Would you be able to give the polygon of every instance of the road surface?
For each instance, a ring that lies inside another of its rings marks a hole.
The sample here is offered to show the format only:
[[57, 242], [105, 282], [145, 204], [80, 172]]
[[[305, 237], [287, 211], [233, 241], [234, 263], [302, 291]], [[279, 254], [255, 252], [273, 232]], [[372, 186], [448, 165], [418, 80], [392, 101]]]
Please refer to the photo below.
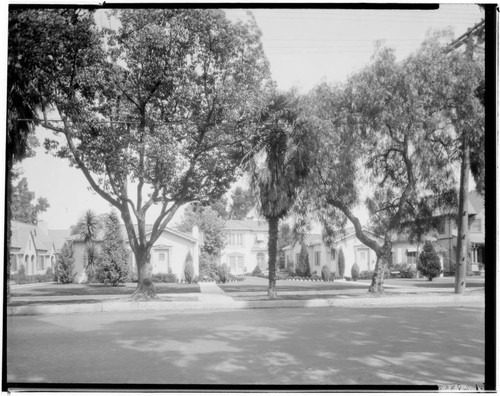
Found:
[[270, 309], [179, 313], [155, 312], [29, 316], [7, 316], [7, 382], [28, 383], [200, 384], [347, 385], [412, 385], [459, 384], [482, 385], [484, 381], [484, 311], [482, 307], [461, 307]]

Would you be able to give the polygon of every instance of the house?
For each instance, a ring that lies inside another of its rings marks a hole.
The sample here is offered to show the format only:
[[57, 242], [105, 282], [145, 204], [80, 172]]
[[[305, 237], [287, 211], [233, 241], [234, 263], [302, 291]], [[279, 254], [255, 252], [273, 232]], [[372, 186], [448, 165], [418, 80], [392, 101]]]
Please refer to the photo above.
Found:
[[[357, 263], [360, 271], [374, 271], [377, 258], [375, 252], [364, 244], [356, 237], [354, 227], [349, 227], [338, 231], [328, 247], [324, 241], [321, 234], [305, 234], [303, 242], [307, 248], [311, 273], [321, 275], [321, 270], [324, 265], [328, 266], [331, 272], [339, 274], [339, 255], [341, 250], [344, 257], [344, 276], [350, 276], [353, 264]], [[404, 267], [409, 266], [416, 266], [418, 258], [419, 251], [422, 245], [415, 244], [409, 242], [407, 235], [398, 235], [392, 246], [391, 256], [389, 260], [389, 265], [398, 264]], [[299, 256], [302, 246], [301, 242], [297, 242], [284, 248], [286, 267], [292, 266], [295, 270], [299, 261]], [[381, 244], [383, 243], [383, 238], [364, 226], [363, 231], [367, 236]], [[444, 261], [442, 251], [437, 247], [438, 253], [442, 266]], [[437, 240], [429, 235], [424, 239]]]
[[315, 273], [319, 275], [321, 274], [321, 270], [324, 265], [328, 266], [331, 272], [337, 272], [338, 270], [331, 255], [331, 249], [327, 247], [325, 243], [323, 242], [321, 234], [305, 234], [302, 242], [295, 242], [294, 244], [286, 246], [283, 249], [285, 257], [285, 268], [293, 268], [294, 272], [296, 270], [299, 262], [299, 258], [302, 247], [302, 243], [306, 246], [307, 249], [311, 274]]
[[[151, 261], [153, 273], [166, 273], [171, 272], [176, 275], [179, 280], [185, 280], [184, 271], [187, 257], [189, 252], [192, 259], [195, 277], [199, 275], [199, 251], [200, 247], [199, 238], [199, 231], [197, 227], [194, 227], [191, 235], [166, 227], [163, 231], [161, 235], [151, 248]], [[87, 281], [85, 270], [86, 262], [86, 244], [79, 235], [75, 235], [70, 238], [73, 246], [75, 262], [74, 270], [75, 274], [75, 282], [81, 283]], [[137, 273], [137, 267], [134, 255], [130, 247], [127, 234], [124, 226], [122, 226], [122, 234], [128, 253], [128, 262], [133, 273]], [[101, 230], [98, 234], [93, 242], [98, 250], [104, 241], [104, 231]], [[146, 236], [148, 239], [151, 233], [152, 226], [146, 225]]]
[[[484, 199], [476, 191], [471, 191], [468, 198], [469, 232], [470, 255], [469, 259], [471, 264], [467, 271], [480, 271], [484, 265], [485, 233], [485, 214]], [[437, 243], [445, 250], [444, 259], [444, 267], [443, 272], [453, 274], [456, 260], [458, 227], [455, 219], [450, 216], [442, 216], [438, 230]]]
[[221, 252], [221, 264], [227, 264], [230, 273], [237, 275], [253, 271], [256, 266], [259, 266], [261, 270], [268, 270], [268, 225], [267, 221], [261, 220], [227, 220], [225, 224], [224, 231], [226, 239], [226, 243]]
[[[322, 267], [325, 265], [334, 273], [339, 274], [338, 260], [340, 251], [343, 253], [345, 266], [344, 274], [350, 277], [351, 269], [354, 263], [358, 264], [360, 271], [369, 271], [374, 269], [376, 261], [376, 256], [374, 252], [356, 238], [355, 234], [354, 227], [349, 227], [337, 232], [337, 234], [328, 246], [323, 240], [321, 234], [305, 234], [303, 242], [307, 248], [311, 273], [320, 275]], [[285, 261], [287, 268], [292, 265], [295, 270], [299, 261], [299, 256], [302, 246], [301, 242], [297, 242], [284, 248], [285, 254]], [[364, 232], [381, 243], [383, 239], [368, 229], [363, 227]]]
[[[11, 266], [11, 273], [16, 274], [23, 265], [26, 275], [38, 275], [45, 274], [48, 268], [54, 269], [56, 261], [56, 255], [60, 248], [61, 241], [66, 238], [69, 232], [58, 230], [54, 231], [48, 230], [46, 223], [41, 221], [36, 225], [12, 221], [11, 226], [12, 233], [10, 250]], [[57, 235], [57, 242], [53, 240], [53, 235]]]
[[[184, 272], [187, 259], [190, 255], [192, 260], [194, 271], [194, 276], [199, 276], [199, 251], [200, 253], [199, 228], [194, 226], [191, 235], [166, 227], [151, 249], [151, 261], [153, 274], [158, 273], [166, 273], [171, 272], [176, 275], [179, 280], [185, 280]], [[127, 248], [129, 251], [129, 261], [132, 271], [137, 272], [137, 268], [134, 255], [131, 250], [128, 241], [128, 237], [125, 236]], [[147, 227], [146, 234], [147, 238], [151, 233], [151, 227]]]

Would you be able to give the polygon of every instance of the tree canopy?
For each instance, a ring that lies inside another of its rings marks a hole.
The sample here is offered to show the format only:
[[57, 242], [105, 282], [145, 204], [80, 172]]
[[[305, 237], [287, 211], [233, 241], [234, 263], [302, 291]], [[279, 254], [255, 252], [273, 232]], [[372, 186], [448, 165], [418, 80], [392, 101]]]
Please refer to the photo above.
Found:
[[29, 190], [28, 183], [26, 177], [23, 177], [13, 188], [11, 208], [12, 212], [12, 219], [20, 222], [32, 224], [37, 224], [39, 214], [45, 212], [50, 206], [46, 198], [40, 196], [35, 203], [31, 203], [35, 198], [35, 193]]
[[[50, 103], [63, 123], [43, 122], [45, 127], [64, 136], [66, 143], [60, 147], [57, 141], [46, 141], [46, 147], [55, 150], [83, 172], [92, 188], [104, 199], [119, 210], [126, 227], [130, 243], [138, 265], [146, 271], [139, 270], [139, 285], [144, 278], [150, 279], [149, 251], [180, 206], [189, 202], [217, 199], [229, 189], [248, 145], [249, 132], [269, 82], [269, 68], [260, 43], [260, 32], [253, 21], [230, 23], [220, 9], [135, 9], [115, 11], [114, 15], [120, 23], [119, 29], [105, 31], [105, 41], [84, 58], [86, 63], [70, 68], [72, 80], [63, 79]], [[146, 214], [152, 205], [159, 205], [159, 213], [152, 223], [151, 232], [146, 236]], [[152, 288], [143, 286], [153, 295]]]

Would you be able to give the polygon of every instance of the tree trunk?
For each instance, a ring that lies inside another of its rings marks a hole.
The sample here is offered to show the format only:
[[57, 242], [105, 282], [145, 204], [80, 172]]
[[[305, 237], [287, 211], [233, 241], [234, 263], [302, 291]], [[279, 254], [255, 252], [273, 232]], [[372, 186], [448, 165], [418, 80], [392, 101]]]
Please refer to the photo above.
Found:
[[389, 258], [391, 254], [391, 250], [392, 246], [391, 242], [386, 240], [383, 246], [377, 251], [376, 250], [377, 259], [371, 284], [369, 288], [369, 292], [376, 293], [383, 293], [385, 287], [383, 287], [385, 271], [388, 266]]
[[468, 259], [468, 188], [469, 182], [470, 160], [468, 136], [464, 131], [463, 133], [462, 140], [462, 157], [460, 179], [459, 204], [457, 222], [458, 220], [457, 247], [457, 253], [455, 275], [455, 293], [462, 294], [465, 292], [466, 282], [466, 271]]
[[152, 272], [151, 255], [149, 249], [142, 247], [138, 248], [138, 252], [134, 252], [136, 260], [137, 265], [138, 277], [138, 283], [136, 289], [132, 295], [132, 299], [139, 301], [146, 301], [157, 298], [156, 294], [155, 287], [152, 277]]
[[12, 170], [13, 162], [11, 154], [8, 151], [7, 155], [6, 184], [6, 204], [5, 202], [6, 210], [6, 234], [7, 238], [6, 253], [5, 255], [7, 263], [4, 270], [5, 288], [5, 292], [4, 299], [5, 297], [8, 304], [10, 301], [10, 283], [11, 261], [10, 251], [12, 231], [11, 230], [11, 222], [12, 212], [11, 208], [12, 202]]
[[268, 220], [269, 227], [268, 236], [268, 253], [269, 257], [268, 266], [268, 273], [269, 283], [268, 296], [273, 299], [276, 298], [277, 294], [275, 289], [276, 283], [276, 258], [277, 254], [278, 234], [278, 227], [279, 219], [276, 217], [269, 217]]

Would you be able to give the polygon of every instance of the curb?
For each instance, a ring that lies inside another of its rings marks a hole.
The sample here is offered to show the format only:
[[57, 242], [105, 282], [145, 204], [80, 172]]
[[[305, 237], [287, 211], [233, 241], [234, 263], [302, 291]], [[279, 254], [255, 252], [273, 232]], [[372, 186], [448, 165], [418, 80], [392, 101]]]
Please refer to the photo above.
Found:
[[453, 295], [451, 296], [420, 296], [398, 297], [348, 298], [297, 300], [273, 300], [251, 301], [233, 301], [229, 300], [223, 301], [154, 301], [144, 302], [122, 301], [104, 301], [99, 303], [52, 305], [32, 305], [13, 307], [7, 307], [7, 316], [28, 315], [64, 314], [114, 312], [123, 312], [174, 311], [230, 310], [237, 309], [309, 308], [326, 307], [387, 307], [422, 306], [431, 305], [435, 306], [444, 305], [451, 305], [460, 306], [466, 304], [477, 303], [484, 304], [485, 300], [484, 295], [473, 295], [469, 296]]

